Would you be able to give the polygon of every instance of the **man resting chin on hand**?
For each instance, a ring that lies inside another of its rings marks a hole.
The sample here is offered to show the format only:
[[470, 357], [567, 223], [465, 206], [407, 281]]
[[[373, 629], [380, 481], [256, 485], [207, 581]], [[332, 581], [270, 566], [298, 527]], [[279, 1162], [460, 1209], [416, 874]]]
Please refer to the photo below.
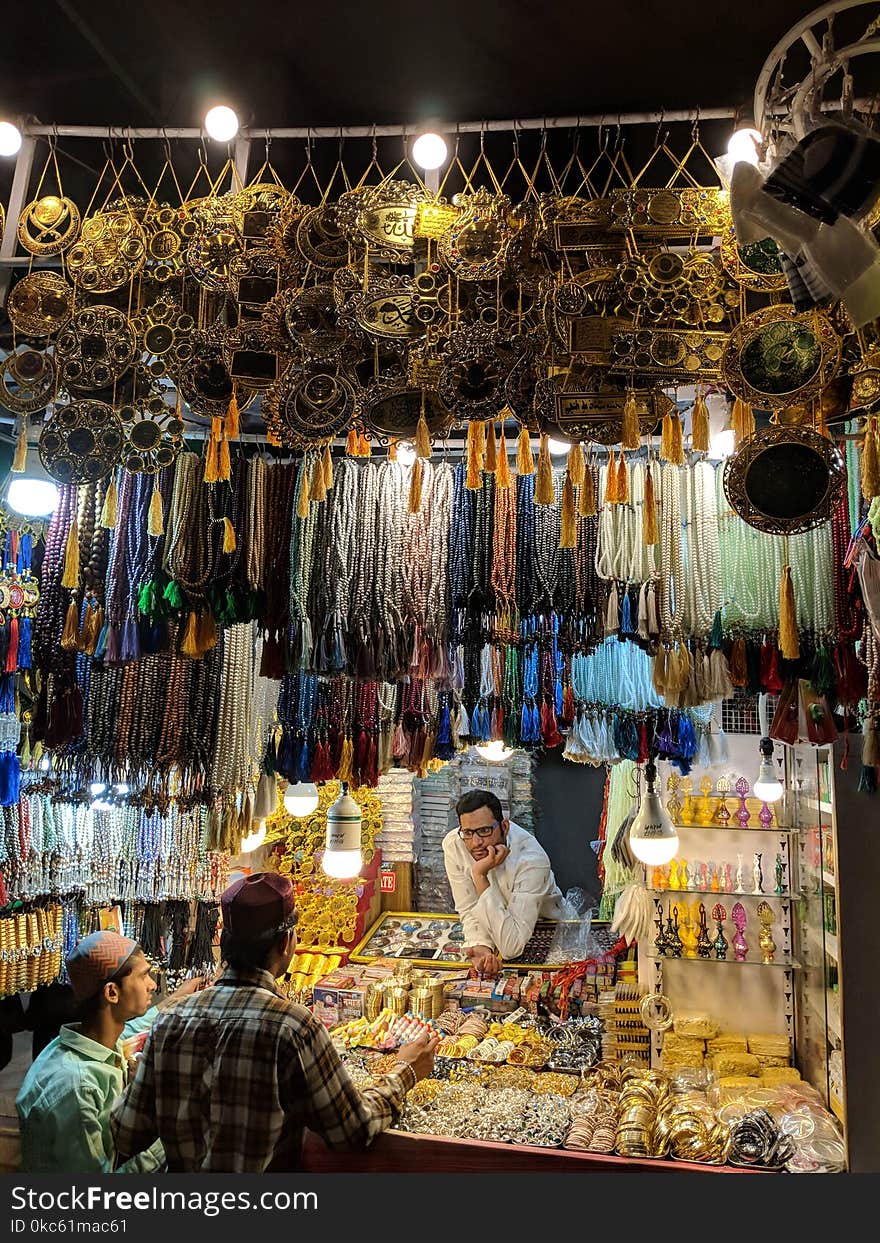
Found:
[[539, 918], [561, 918], [563, 897], [555, 881], [547, 855], [532, 835], [504, 817], [501, 803], [492, 792], [477, 790], [464, 794], [455, 807], [460, 827], [448, 833], [443, 842], [444, 860], [457, 912], [461, 919], [465, 938], [465, 953], [475, 970], [486, 976], [499, 973], [502, 959], [516, 960], [527, 943]]

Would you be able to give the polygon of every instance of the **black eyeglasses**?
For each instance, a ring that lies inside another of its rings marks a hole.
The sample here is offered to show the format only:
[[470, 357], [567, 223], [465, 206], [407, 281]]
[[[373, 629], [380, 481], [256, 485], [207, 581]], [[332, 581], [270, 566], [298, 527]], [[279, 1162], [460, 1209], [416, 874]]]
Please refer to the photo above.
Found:
[[463, 829], [459, 826], [458, 833], [460, 839], [465, 841], [475, 836], [479, 838], [488, 838], [499, 826], [499, 822], [493, 822], [492, 826], [483, 826], [473, 829]]

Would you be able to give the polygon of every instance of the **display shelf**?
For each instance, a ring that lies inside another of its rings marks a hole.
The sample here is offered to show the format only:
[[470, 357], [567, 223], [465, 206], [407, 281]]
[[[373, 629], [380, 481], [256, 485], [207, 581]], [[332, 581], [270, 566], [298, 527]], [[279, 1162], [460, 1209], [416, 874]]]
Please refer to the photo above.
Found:
[[826, 989], [826, 1019], [828, 1028], [839, 1042], [842, 1038], [842, 1027], [840, 1015], [840, 998], [839, 993], [831, 989]]
[[799, 891], [784, 891], [783, 893], [769, 892], [760, 893], [734, 890], [688, 889], [655, 888], [648, 887], [647, 892], [656, 894], [683, 895], [726, 896], [766, 899], [795, 899], [802, 896]]
[[831, 888], [836, 890], [836, 878], [833, 872], [831, 872], [827, 869], [822, 869], [822, 879], [824, 884]]
[[687, 824], [674, 824], [677, 832], [690, 830], [722, 832], [726, 834], [733, 833], [751, 834], [755, 833], [794, 836], [798, 834], [799, 830], [795, 828], [776, 826], [765, 827], [758, 825], [741, 826], [735, 820], [724, 825], [712, 823], [706, 825], [697, 823]]
[[836, 962], [838, 962], [838, 944], [837, 937], [826, 930], [822, 930], [820, 936], [820, 930], [809, 928], [807, 930], [807, 942], [812, 945], [829, 956]]
[[802, 965], [798, 960], [787, 958], [777, 958], [769, 963], [765, 963], [759, 958], [748, 958], [743, 961], [739, 961], [732, 957], [725, 959], [690, 957], [675, 958], [668, 955], [659, 955], [650, 953], [645, 956], [652, 961], [664, 963], [674, 962], [705, 963], [716, 965], [751, 966], [770, 968], [782, 968], [790, 970], [802, 970]]

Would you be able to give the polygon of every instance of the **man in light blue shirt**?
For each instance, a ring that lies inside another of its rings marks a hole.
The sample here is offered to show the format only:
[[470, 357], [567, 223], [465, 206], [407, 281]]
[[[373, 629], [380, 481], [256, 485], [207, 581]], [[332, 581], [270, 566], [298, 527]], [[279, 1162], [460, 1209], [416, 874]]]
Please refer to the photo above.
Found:
[[[110, 1108], [127, 1083], [128, 1071], [122, 1041], [148, 1030], [158, 1010], [149, 1004], [157, 986], [139, 944], [108, 929], [83, 938], [69, 955], [66, 964], [73, 991], [82, 1008], [82, 1022], [63, 1026], [58, 1036], [38, 1056], [27, 1073], [16, 1101], [21, 1131], [23, 1171], [37, 1173], [112, 1173], [116, 1161], [109, 1129]], [[164, 1163], [164, 1151], [158, 1142], [120, 1167], [123, 1172], [144, 1173], [159, 1169]], [[195, 991], [202, 981], [188, 981], [174, 996]]]

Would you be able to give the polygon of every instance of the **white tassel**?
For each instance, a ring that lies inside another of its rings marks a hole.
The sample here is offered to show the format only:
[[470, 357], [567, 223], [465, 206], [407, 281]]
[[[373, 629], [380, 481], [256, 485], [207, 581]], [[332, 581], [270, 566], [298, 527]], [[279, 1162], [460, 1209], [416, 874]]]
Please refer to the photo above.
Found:
[[659, 636], [660, 632], [660, 628], [657, 611], [656, 591], [652, 582], [649, 586], [647, 595], [648, 605], [648, 632], [651, 637]]
[[608, 599], [605, 623], [605, 634], [611, 634], [616, 633], [619, 629], [619, 606], [618, 593], [616, 583], [612, 583]]
[[638, 604], [638, 621], [637, 630], [638, 636], [644, 640], [649, 640], [648, 619], [647, 590], [647, 583], [643, 583], [639, 591]]

